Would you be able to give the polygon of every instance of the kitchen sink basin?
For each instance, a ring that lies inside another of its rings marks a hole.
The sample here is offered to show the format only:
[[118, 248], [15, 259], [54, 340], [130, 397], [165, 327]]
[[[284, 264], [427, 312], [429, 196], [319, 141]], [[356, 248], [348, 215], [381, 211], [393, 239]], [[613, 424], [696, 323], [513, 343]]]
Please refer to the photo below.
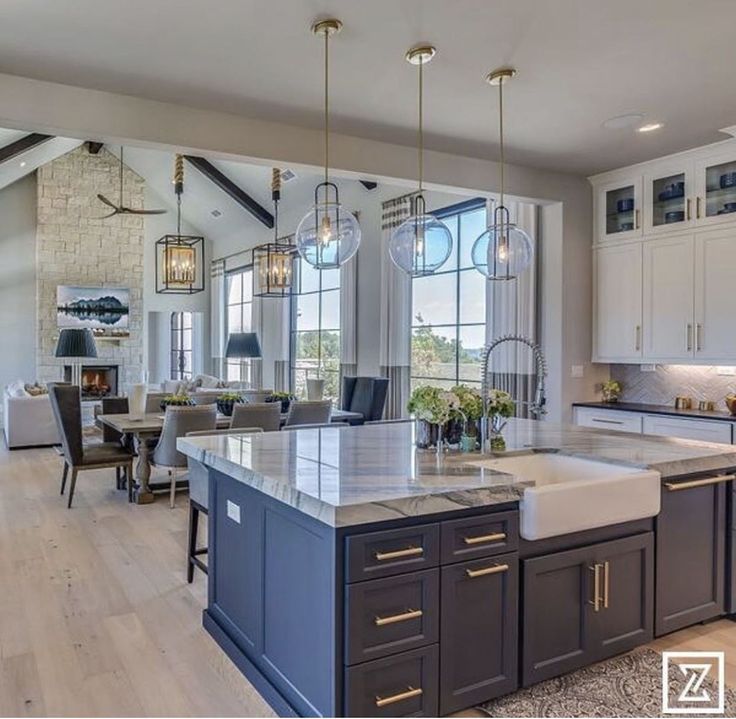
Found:
[[513, 475], [520, 479], [534, 482], [534, 486], [525, 488], [520, 505], [520, 533], [524, 539], [535, 540], [656, 516], [660, 510], [660, 474], [655, 471], [630, 467], [549, 452], [512, 455], [473, 462], [478, 466]]

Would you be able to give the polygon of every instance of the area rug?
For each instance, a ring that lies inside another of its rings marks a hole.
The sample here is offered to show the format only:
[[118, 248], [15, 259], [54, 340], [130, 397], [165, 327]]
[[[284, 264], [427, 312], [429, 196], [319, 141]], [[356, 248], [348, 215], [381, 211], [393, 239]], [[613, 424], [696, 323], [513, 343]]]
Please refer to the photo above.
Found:
[[[491, 717], [611, 717], [662, 717], [662, 654], [650, 649], [640, 649], [557, 678], [551, 679], [482, 705], [477, 709]], [[725, 714], [698, 715], [736, 717], [736, 690], [725, 687]], [[676, 697], [685, 685], [686, 678], [679, 672], [671, 671], [670, 696]], [[713, 692], [714, 682], [706, 679], [702, 686]]]

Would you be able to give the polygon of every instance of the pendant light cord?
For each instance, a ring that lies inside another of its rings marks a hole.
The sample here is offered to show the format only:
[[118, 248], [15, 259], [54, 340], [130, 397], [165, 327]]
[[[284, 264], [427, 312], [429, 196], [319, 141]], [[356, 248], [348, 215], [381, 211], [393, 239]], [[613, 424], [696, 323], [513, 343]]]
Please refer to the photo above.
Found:
[[423, 152], [424, 150], [423, 135], [423, 61], [420, 61], [419, 66], [418, 91], [418, 167], [419, 193], [421, 194], [423, 190]]
[[183, 157], [180, 153], [175, 156], [174, 184], [177, 197], [177, 235], [179, 239], [181, 236], [181, 209], [184, 175], [184, 170]]
[[502, 76], [499, 80], [499, 139], [500, 161], [500, 206], [504, 206], [504, 176], [505, 162], [504, 139], [504, 123], [503, 100], [503, 85], [504, 79]]
[[329, 37], [330, 33], [326, 29], [324, 33], [325, 39], [324, 66], [324, 141], [325, 183], [329, 181], [328, 171], [329, 165]]

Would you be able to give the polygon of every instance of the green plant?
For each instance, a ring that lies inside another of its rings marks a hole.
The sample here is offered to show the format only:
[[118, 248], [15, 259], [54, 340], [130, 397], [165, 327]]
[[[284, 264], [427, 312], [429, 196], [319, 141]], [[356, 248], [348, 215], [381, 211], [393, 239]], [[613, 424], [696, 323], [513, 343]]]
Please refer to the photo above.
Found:
[[416, 418], [435, 424], [444, 424], [452, 417], [454, 412], [459, 412], [460, 400], [454, 393], [434, 386], [425, 385], [418, 387], [413, 391], [407, 406], [409, 412], [414, 414]]
[[491, 389], [488, 394], [488, 412], [489, 416], [496, 416], [508, 418], [514, 415], [515, 411], [515, 404], [510, 394], [504, 391], [496, 389]]
[[190, 405], [192, 401], [188, 394], [170, 394], [163, 398], [162, 403], [168, 406], [186, 406]]
[[622, 385], [616, 380], [610, 380], [610, 379], [602, 383], [601, 389], [604, 400], [608, 401], [618, 398], [622, 390]]
[[294, 399], [294, 395], [288, 392], [277, 391], [272, 393], [265, 401], [272, 402], [276, 402], [281, 401], [290, 400]]
[[483, 412], [483, 401], [480, 392], [464, 384], [460, 384], [452, 388], [451, 392], [456, 395], [459, 401], [459, 411], [462, 415], [462, 419], [472, 422], [481, 419]]
[[241, 398], [240, 394], [236, 392], [225, 392], [217, 396], [217, 401], [224, 402], [239, 402]]

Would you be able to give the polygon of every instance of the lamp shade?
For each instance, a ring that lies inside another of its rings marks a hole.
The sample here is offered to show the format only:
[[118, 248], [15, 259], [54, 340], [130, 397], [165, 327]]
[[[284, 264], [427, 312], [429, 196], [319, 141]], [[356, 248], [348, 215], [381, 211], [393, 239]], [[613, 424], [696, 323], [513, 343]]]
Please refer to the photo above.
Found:
[[262, 357], [261, 349], [257, 334], [252, 332], [247, 333], [233, 333], [229, 334], [225, 354], [226, 358], [235, 358], [239, 359], [252, 358], [258, 358]]
[[96, 358], [97, 354], [96, 343], [93, 335], [89, 328], [81, 329], [62, 329], [58, 339], [55, 354], [56, 357], [65, 357]]

